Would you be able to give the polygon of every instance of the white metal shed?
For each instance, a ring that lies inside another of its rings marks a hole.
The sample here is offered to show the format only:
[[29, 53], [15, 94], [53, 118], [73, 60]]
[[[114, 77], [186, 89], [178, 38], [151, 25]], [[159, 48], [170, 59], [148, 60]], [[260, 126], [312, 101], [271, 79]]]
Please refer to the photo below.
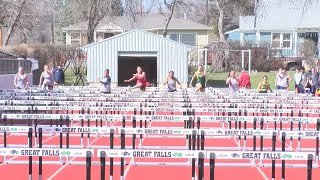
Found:
[[[101, 41], [84, 46], [80, 48], [87, 52], [87, 81], [90, 83], [95, 82], [97, 78], [102, 76], [105, 69], [109, 69], [113, 84], [120, 85], [124, 78], [130, 78], [136, 71], [136, 66], [142, 66], [147, 74], [147, 79], [149, 82], [157, 84], [162, 83], [167, 76], [169, 71], [174, 71], [177, 78], [185, 85], [188, 81], [188, 52], [192, 48], [189, 46], [143, 30], [136, 29]], [[122, 77], [124, 76], [130, 76], [128, 77]]]

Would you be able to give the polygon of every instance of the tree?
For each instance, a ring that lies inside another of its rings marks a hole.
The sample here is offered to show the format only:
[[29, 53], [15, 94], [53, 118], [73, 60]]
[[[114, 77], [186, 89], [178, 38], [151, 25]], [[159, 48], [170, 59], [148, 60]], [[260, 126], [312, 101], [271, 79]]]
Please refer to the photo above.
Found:
[[36, 0], [1, 0], [1, 18], [6, 26], [8, 27], [7, 32], [4, 39], [4, 46], [8, 45], [9, 41], [13, 34], [13, 32], [18, 31], [22, 34], [22, 42], [25, 43], [27, 42], [27, 31], [32, 29], [32, 28], [38, 24], [38, 18], [36, 8]]
[[87, 31], [88, 43], [90, 43], [94, 42], [94, 33], [95, 29], [102, 19], [106, 16], [112, 17], [116, 15], [120, 15], [123, 13], [123, 9], [121, 8], [119, 0], [90, 0], [89, 9], [90, 7], [88, 18], [88, 29]]
[[167, 30], [174, 13], [175, 7], [179, 5], [186, 5], [186, 3], [182, 0], [172, 0], [170, 3], [169, 0], [164, 0], [164, 4], [165, 6], [169, 11], [168, 17], [167, 17], [163, 33], [163, 37], [166, 37], [167, 35]]

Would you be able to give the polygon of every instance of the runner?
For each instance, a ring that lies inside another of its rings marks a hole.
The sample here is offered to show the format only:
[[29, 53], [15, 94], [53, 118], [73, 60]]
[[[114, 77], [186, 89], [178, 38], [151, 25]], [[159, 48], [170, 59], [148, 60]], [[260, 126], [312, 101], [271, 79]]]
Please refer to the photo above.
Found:
[[247, 71], [245, 70], [247, 69], [242, 69], [242, 71], [239, 78], [239, 86], [240, 88], [244, 88], [251, 89], [251, 84], [250, 77]]
[[277, 74], [276, 79], [276, 88], [279, 90], [288, 90], [289, 84], [291, 81], [291, 77], [287, 73], [285, 69], [282, 69], [280, 73]]
[[162, 84], [165, 85], [167, 84], [168, 88], [168, 92], [173, 92], [177, 91], [176, 85], [178, 84], [180, 89], [181, 89], [181, 85], [179, 81], [175, 76], [174, 78], [174, 72], [172, 71], [170, 71], [168, 76], [164, 83]]
[[28, 81], [27, 74], [25, 72], [23, 67], [19, 67], [18, 69], [18, 73], [15, 76], [14, 80], [14, 84], [17, 90], [18, 89], [26, 89], [28, 86]]
[[136, 80], [136, 85], [132, 87], [129, 86], [129, 89], [127, 90], [131, 91], [133, 89], [140, 88], [141, 91], [145, 91], [145, 89], [148, 83], [147, 84], [146, 78], [146, 74], [139, 65], [137, 68], [137, 72], [135, 75], [134, 73], [132, 78], [128, 80], [124, 80], [125, 83], [132, 82], [130, 81]]
[[44, 71], [42, 73], [40, 77], [39, 87], [42, 87], [48, 90], [53, 90], [54, 84], [53, 74], [48, 65], [45, 65], [44, 67]]
[[267, 93], [269, 89], [270, 92], [272, 92], [272, 91], [270, 87], [270, 84], [268, 82], [268, 78], [265, 74], [265, 76], [263, 76], [263, 81], [260, 82], [257, 89], [259, 93]]
[[104, 76], [101, 80], [100, 78], [97, 79], [102, 85], [100, 89], [100, 93], [106, 94], [110, 94], [111, 92], [111, 77], [109, 75], [109, 69], [106, 69], [104, 72]]
[[199, 64], [198, 69], [193, 76], [190, 83], [189, 87], [192, 87], [192, 83], [195, 78], [197, 78], [196, 85], [196, 92], [204, 92], [205, 90], [205, 85], [206, 71], [204, 70], [202, 65], [200, 65]]
[[230, 71], [229, 75], [226, 81], [226, 84], [230, 86], [229, 87], [230, 92], [234, 93], [239, 92], [238, 82], [238, 78], [236, 76], [234, 71]]

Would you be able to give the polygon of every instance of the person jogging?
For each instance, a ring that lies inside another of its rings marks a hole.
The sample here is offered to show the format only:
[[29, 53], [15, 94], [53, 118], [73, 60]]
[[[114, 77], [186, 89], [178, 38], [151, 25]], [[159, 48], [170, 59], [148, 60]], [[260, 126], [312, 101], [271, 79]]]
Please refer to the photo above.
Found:
[[238, 80], [236, 76], [234, 71], [230, 71], [229, 75], [226, 81], [226, 84], [229, 85], [229, 89], [231, 93], [235, 93], [239, 91], [238, 82]]
[[267, 93], [268, 91], [272, 92], [272, 88], [271, 90], [270, 85], [268, 82], [268, 78], [265, 74], [265, 76], [263, 76], [263, 79], [259, 84], [257, 89], [259, 93]]
[[48, 90], [53, 90], [54, 84], [54, 80], [52, 71], [51, 71], [49, 66], [48, 65], [44, 65], [44, 71], [42, 73], [40, 77], [39, 86], [40, 87], [42, 87]]
[[14, 80], [14, 84], [17, 90], [18, 89], [26, 89], [28, 86], [28, 81], [27, 74], [25, 72], [23, 67], [19, 67], [18, 69], [18, 73], [15, 75]]
[[104, 72], [104, 77], [100, 79], [100, 78], [97, 79], [102, 85], [100, 89], [100, 93], [106, 94], [110, 94], [111, 92], [111, 77], [109, 75], [109, 69], [106, 69]]
[[190, 87], [192, 87], [192, 83], [196, 77], [196, 90], [194, 91], [198, 92], [201, 91], [199, 92], [204, 92], [205, 90], [206, 72], [201, 64], [200, 66], [199, 64], [198, 69], [194, 74], [190, 82], [189, 88]]
[[174, 78], [174, 72], [172, 71], [170, 71], [168, 76], [163, 84], [164, 85], [168, 84], [167, 85], [168, 89], [168, 92], [173, 92], [177, 91], [177, 87], [176, 89], [177, 83], [181, 89], [181, 85], [179, 81], [175, 76]]

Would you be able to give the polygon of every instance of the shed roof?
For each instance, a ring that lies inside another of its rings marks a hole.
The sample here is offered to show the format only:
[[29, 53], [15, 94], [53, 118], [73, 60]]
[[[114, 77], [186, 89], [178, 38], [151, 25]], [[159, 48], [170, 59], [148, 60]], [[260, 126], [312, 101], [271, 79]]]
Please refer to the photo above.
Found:
[[188, 45], [187, 45], [183, 43], [178, 42], [162, 36], [157, 35], [153, 33], [140, 29], [133, 29], [133, 30], [120, 34], [116, 35], [111, 37], [98, 42], [92, 43], [81, 47], [83, 48], [87, 48], [91, 46], [93, 46], [97, 44], [101, 44], [108, 41], [111, 41], [120, 37], [124, 36], [128, 36], [128, 35], [141, 33], [146, 34], [152, 37], [152, 38], [156, 38], [164, 41], [168, 41], [169, 42], [177, 45], [186, 47], [191, 49], [193, 47]]
[[[137, 17], [137, 19], [135, 23], [130, 19], [133, 19], [127, 16], [118, 16], [111, 18], [104, 18], [98, 25], [96, 29], [98, 30], [100, 29], [104, 29], [105, 26], [110, 26], [107, 28], [111, 29], [114, 28], [118, 29], [118, 28], [126, 30], [130, 30], [135, 29], [137, 28], [146, 30], [150, 30], [154, 29], [155, 30], [160, 29], [158, 30], [164, 29], [166, 21], [167, 21], [167, 17], [164, 16], [159, 14], [154, 14], [156, 15], [150, 15], [139, 17]], [[173, 17], [170, 22], [168, 28], [168, 29], [175, 30], [181, 30], [179, 29], [188, 30], [208, 30], [212, 29], [211, 27], [195, 22], [186, 19], [176, 18]], [[71, 25], [62, 29], [65, 31], [70, 30], [86, 30], [88, 25], [88, 21], [86, 21]]]

